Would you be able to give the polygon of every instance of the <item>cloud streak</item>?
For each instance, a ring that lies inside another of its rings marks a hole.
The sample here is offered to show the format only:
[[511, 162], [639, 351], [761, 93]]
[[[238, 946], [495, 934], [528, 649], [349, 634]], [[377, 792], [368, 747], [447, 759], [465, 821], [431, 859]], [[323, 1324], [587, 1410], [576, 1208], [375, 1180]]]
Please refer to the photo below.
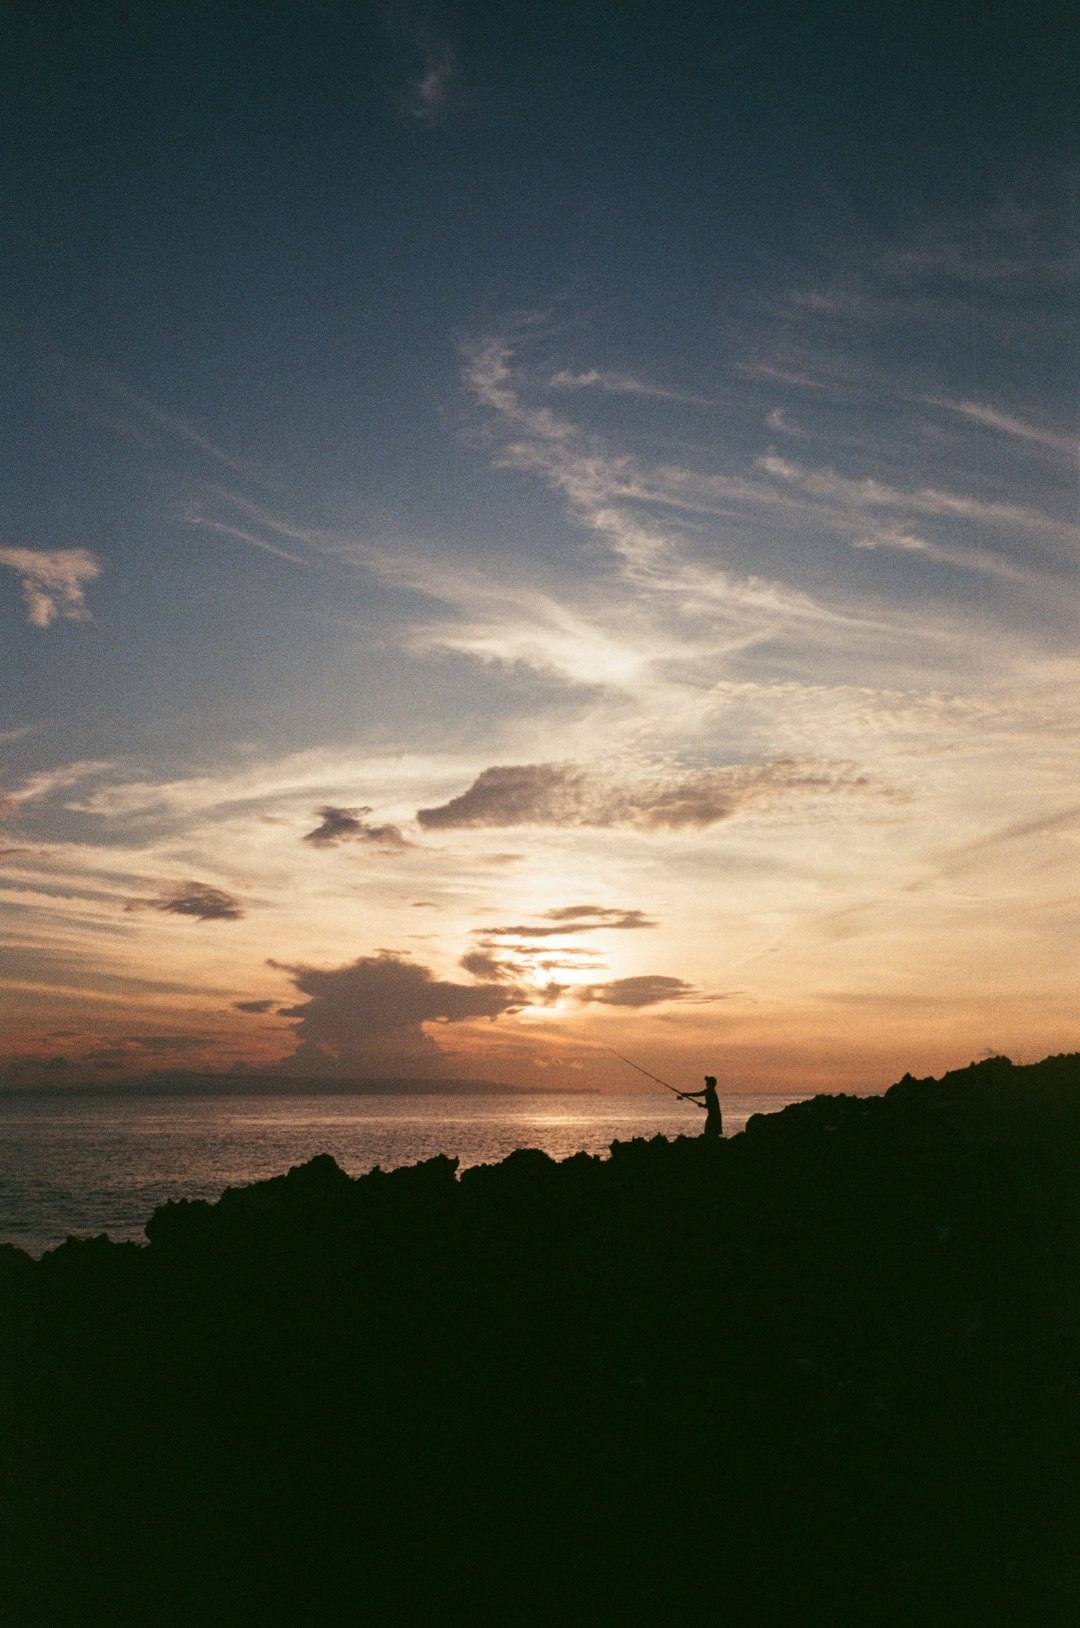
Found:
[[937, 397], [926, 397], [926, 404], [959, 416], [975, 424], [1011, 438], [1043, 447], [1047, 450], [1067, 454], [1074, 462], [1080, 452], [1080, 440], [1075, 436], [1068, 436], [1042, 426], [1035, 425], [987, 405], [965, 400], [954, 401]]
[[939, 519], [950, 519], [1049, 534], [1063, 541], [1075, 543], [1080, 539], [1080, 528], [1025, 505], [988, 501], [964, 494], [927, 486], [903, 491], [873, 478], [851, 479], [831, 469], [813, 470], [771, 454], [758, 460], [759, 467], [769, 476], [798, 488], [810, 497], [837, 506], [840, 513], [855, 517], [878, 510], [899, 510]]
[[477, 935], [488, 941], [506, 938], [525, 939], [542, 939], [605, 930], [636, 930], [656, 927], [656, 921], [638, 909], [622, 909], [610, 907], [575, 906], [554, 909], [541, 913], [541, 920], [545, 925], [523, 924], [476, 929]]
[[586, 986], [573, 991], [575, 999], [585, 1004], [596, 1004], [633, 1009], [640, 1009], [666, 1002], [696, 1000], [701, 998], [695, 987], [678, 977], [655, 974], [648, 974], [617, 979], [601, 984]]
[[[196, 817], [214, 818], [259, 808], [280, 812], [282, 806], [301, 801], [306, 808], [317, 798], [336, 807], [345, 787], [360, 780], [384, 777], [405, 795], [410, 784], [424, 784], [430, 773], [430, 760], [417, 756], [378, 757], [370, 753], [346, 754], [312, 750], [293, 753], [279, 759], [237, 767], [233, 760], [217, 774], [192, 775], [181, 779], [137, 779], [100, 785], [69, 805], [73, 810], [111, 820], [159, 818], [185, 822]], [[104, 776], [113, 765], [88, 763], [54, 771], [49, 783], [53, 788], [99, 772]], [[15, 795], [25, 801], [26, 787]]]
[[572, 391], [596, 388], [607, 393], [632, 396], [706, 408], [717, 405], [715, 398], [676, 390], [653, 384], [630, 375], [615, 371], [592, 369], [576, 372], [570, 369], [561, 369], [548, 380], [552, 389]]
[[961, 570], [979, 573], [1013, 583], [1033, 583], [1036, 579], [1034, 574], [1000, 557], [979, 549], [934, 543], [911, 531], [879, 526], [851, 540], [851, 548], [871, 552], [881, 550], [920, 555], [925, 559]]
[[18, 806], [27, 805], [46, 801], [59, 791], [64, 791], [88, 779], [94, 779], [111, 771], [114, 765], [106, 760], [82, 760], [49, 770], [38, 771], [28, 777], [9, 797]]
[[[606, 687], [656, 696], [670, 686], [671, 645], [681, 642], [684, 660], [736, 661], [747, 650], [800, 638], [806, 662], [812, 646], [826, 661], [842, 635], [847, 653], [861, 640], [883, 662], [890, 650], [943, 637], [964, 615], [957, 599], [943, 600], [937, 624], [913, 616], [908, 601], [857, 600], [838, 576], [831, 602], [816, 572], [813, 592], [796, 585], [803, 561], [835, 540], [863, 552], [905, 555], [932, 594], [931, 566], [944, 566], [1032, 589], [1049, 587], [1038, 554], [1055, 582], [1080, 540], [1080, 527], [1050, 509], [964, 490], [954, 466], [929, 466], [923, 481], [884, 478], [853, 475], [827, 464], [801, 463], [747, 446], [733, 467], [718, 471], [618, 450], [550, 406], [544, 396], [611, 387], [630, 397], [641, 382], [632, 375], [529, 367], [522, 324], [517, 332], [489, 334], [465, 351], [464, 385], [487, 417], [494, 466], [529, 473], [561, 497], [571, 518], [607, 552], [612, 578], [605, 615], [626, 659], [597, 661], [593, 674]], [[570, 658], [526, 616], [485, 604], [481, 593], [474, 623], [430, 634], [431, 642], [491, 659], [524, 662], [573, 675], [574, 646], [589, 652], [596, 640], [570, 638]], [[839, 443], [865, 457], [865, 441], [850, 435], [850, 411], [887, 390], [887, 377], [852, 377], [846, 382], [847, 414]], [[1030, 440], [1060, 440], [986, 407], [942, 401], [968, 417]], [[741, 367], [757, 384], [815, 384], [804, 371], [761, 362]], [[783, 581], [736, 568], [763, 547], [774, 560], [782, 547], [794, 568]], [[891, 389], [898, 414], [932, 398]], [[904, 432], [923, 449], [929, 445], [924, 426], [908, 424]], [[774, 417], [773, 428], [788, 433], [788, 422]]]

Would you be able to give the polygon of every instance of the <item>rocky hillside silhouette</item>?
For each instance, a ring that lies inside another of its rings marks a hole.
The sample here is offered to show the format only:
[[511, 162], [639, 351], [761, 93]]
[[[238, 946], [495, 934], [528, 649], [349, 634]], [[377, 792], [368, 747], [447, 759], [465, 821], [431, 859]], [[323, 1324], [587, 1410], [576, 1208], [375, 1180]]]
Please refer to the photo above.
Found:
[[821, 1097], [751, 1121], [745, 1133], [717, 1146], [690, 1139], [617, 1142], [606, 1160], [581, 1154], [560, 1164], [533, 1150], [460, 1174], [449, 1158], [352, 1180], [327, 1156], [219, 1200], [165, 1205], [147, 1223], [148, 1246], [72, 1240], [37, 1262], [9, 1247], [0, 1251], [0, 1425], [4, 1547], [0, 1610], [7, 1624], [613, 1623], [1074, 1625], [1080, 1610], [1080, 1392], [1076, 1378], [1080, 1319], [1080, 1055], [1021, 1068], [998, 1058], [932, 1081], [906, 1078], [881, 1097]]

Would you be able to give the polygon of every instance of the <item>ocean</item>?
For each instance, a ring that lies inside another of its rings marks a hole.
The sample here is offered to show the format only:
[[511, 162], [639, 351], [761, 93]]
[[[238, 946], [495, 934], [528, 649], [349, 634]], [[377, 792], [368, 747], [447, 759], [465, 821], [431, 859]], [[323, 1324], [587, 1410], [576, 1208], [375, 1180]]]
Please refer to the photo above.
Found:
[[[519, 1147], [539, 1148], [558, 1160], [580, 1151], [603, 1155], [613, 1140], [700, 1133], [703, 1117], [695, 1107], [658, 1092], [621, 1096], [546, 1093], [461, 1096], [135, 1096], [131, 1094], [8, 1093], [0, 1096], [0, 1239], [38, 1256], [71, 1236], [83, 1237], [105, 1232], [115, 1240], [143, 1240], [143, 1226], [155, 1208], [168, 1200], [219, 1197], [223, 1190], [278, 1175], [320, 1153], [330, 1153], [350, 1175], [396, 1168], [441, 1154], [458, 1157], [462, 1167], [499, 1161]], [[752, 1113], [775, 1111], [797, 1097], [722, 1095], [726, 1135], [739, 1133]]]

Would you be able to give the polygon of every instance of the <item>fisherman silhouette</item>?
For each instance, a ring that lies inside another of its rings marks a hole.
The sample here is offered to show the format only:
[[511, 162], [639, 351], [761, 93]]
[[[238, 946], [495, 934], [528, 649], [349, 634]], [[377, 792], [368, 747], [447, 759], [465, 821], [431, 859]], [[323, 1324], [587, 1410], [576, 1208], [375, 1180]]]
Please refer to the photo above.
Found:
[[717, 1092], [717, 1082], [715, 1077], [706, 1075], [704, 1091], [680, 1093], [685, 1097], [696, 1102], [705, 1110], [706, 1118], [703, 1134], [704, 1140], [717, 1141], [723, 1137], [722, 1114]]

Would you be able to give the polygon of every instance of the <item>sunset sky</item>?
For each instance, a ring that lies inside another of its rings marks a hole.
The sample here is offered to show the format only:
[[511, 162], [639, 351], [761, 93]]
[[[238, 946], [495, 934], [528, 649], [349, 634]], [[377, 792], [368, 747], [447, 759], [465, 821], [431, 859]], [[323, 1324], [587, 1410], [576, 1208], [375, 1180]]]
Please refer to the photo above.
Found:
[[1076, 103], [1066, 10], [932, 5], [349, 4], [17, 4], [5, 27], [0, 406], [4, 501], [0, 531], [0, 1082], [101, 1082], [171, 1070], [634, 1087], [609, 1045], [680, 1084], [709, 1071], [749, 1089], [869, 1088], [1001, 1051], [1021, 1062], [1080, 1046], [1076, 998], [1080, 881], [1076, 273], [1080, 264]]

